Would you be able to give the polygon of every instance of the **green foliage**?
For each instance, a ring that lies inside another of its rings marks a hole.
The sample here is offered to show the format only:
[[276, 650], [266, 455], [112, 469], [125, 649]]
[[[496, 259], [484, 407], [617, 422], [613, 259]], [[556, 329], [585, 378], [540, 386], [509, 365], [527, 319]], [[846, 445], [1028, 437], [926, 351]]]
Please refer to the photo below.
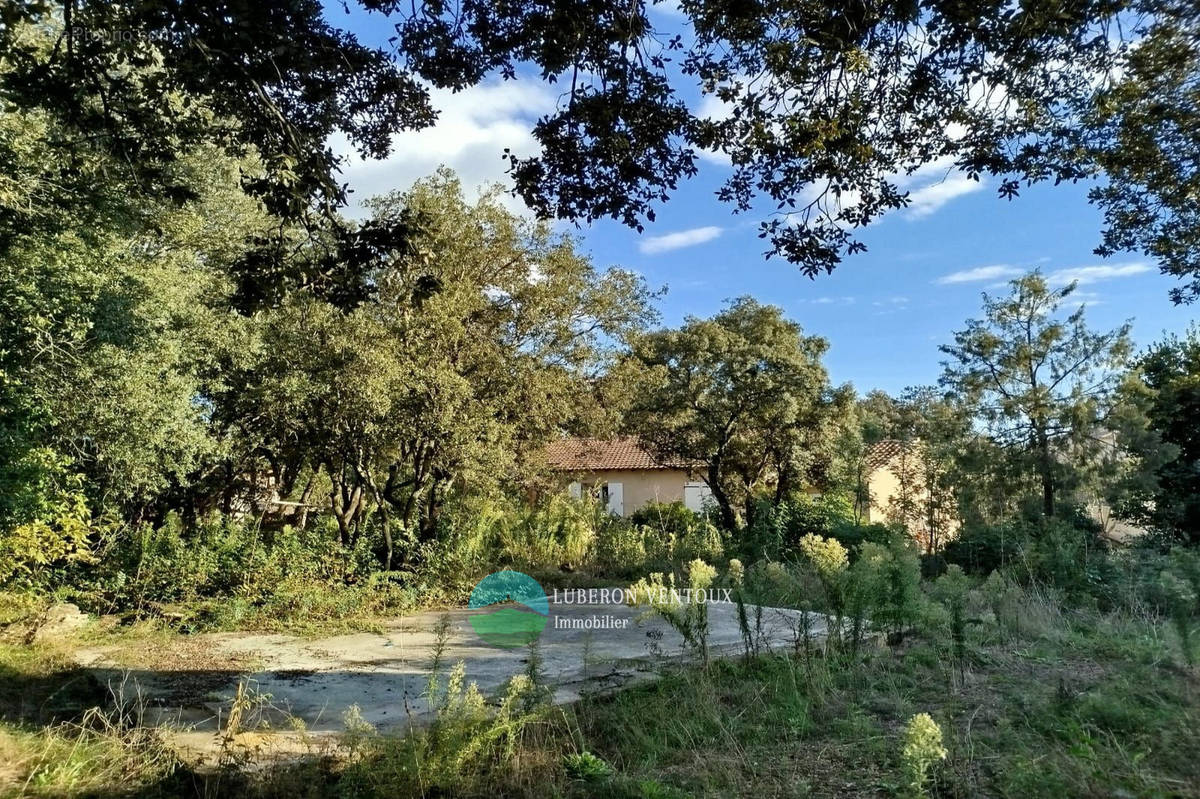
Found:
[[911, 794], [916, 797], [924, 797], [928, 796], [926, 788], [933, 768], [946, 758], [948, 753], [943, 744], [943, 737], [941, 729], [928, 713], [920, 713], [911, 718], [905, 728], [901, 755], [908, 781], [907, 786]]
[[1095, 456], [1098, 446], [1093, 432], [1101, 426], [1115, 400], [1116, 388], [1130, 353], [1129, 323], [1106, 333], [1092, 332], [1086, 325], [1083, 305], [1063, 316], [1062, 311], [1076, 284], [1053, 290], [1040, 272], [1036, 271], [1012, 281], [1010, 295], [1000, 298], [984, 295], [984, 319], [969, 320], [965, 329], [955, 334], [955, 344], [940, 347], [952, 360], [946, 362], [941, 384], [960, 396], [1012, 458], [1027, 464], [1029, 471], [1037, 475], [1044, 516], [1055, 516], [1060, 494], [1069, 478], [1066, 468]]
[[1144, 481], [1132, 490], [1123, 509], [1137, 521], [1163, 532], [1174, 538], [1192, 543], [1200, 542], [1200, 475], [1194, 466], [1200, 459], [1200, 436], [1196, 436], [1196, 421], [1200, 416], [1200, 327], [1192, 326], [1184, 337], [1169, 337], [1151, 346], [1138, 360], [1138, 376], [1127, 384], [1128, 404], [1140, 402], [1146, 406], [1150, 431], [1169, 448], [1155, 470], [1153, 480]]
[[856, 586], [856, 590], [865, 592], [869, 598], [867, 604], [868, 614], [875, 626], [887, 633], [889, 642], [898, 643], [917, 619], [919, 607], [920, 562], [915, 549], [909, 542], [896, 539], [888, 546], [866, 542], [859, 549], [858, 558], [848, 577]]
[[1186, 664], [1193, 665], [1197, 662], [1196, 626], [1200, 617], [1200, 555], [1191, 550], [1174, 552], [1151, 587], [1152, 596], [1165, 613], [1174, 628]]
[[964, 680], [967, 655], [967, 595], [972, 583], [959, 566], [951, 565], [943, 575], [936, 580], [932, 587], [932, 595], [949, 610], [949, 621], [952, 645], [960, 681]]
[[[1195, 274], [1189, 152], [1194, 148], [1195, 19], [1189, 3], [1127, 0], [994, 20], [991, 8], [951, 9], [927, 1], [844, 19], [826, 5], [763, 7], [747, 14], [717, 0], [686, 6], [667, 24], [642, 1], [620, 11], [600, 6], [567, 21], [532, 2], [454, 9], [438, 4], [362, 3], [395, 27], [394, 48], [373, 49], [329, 22], [319, 3], [301, 3], [275, 15], [248, 4], [216, 14], [206, 7], [83, 0], [65, 5], [21, 0], [4, 8], [5, 97], [20, 112], [52, 115], [70, 125], [38, 152], [50, 172], [42, 190], [66, 211], [89, 211], [101, 179], [74, 166], [96, 152], [113, 159], [112, 171], [153, 198], [188, 196], [172, 175], [178, 153], [214, 141], [229, 155], [256, 149], [268, 169], [246, 183], [272, 212], [288, 220], [329, 215], [345, 198], [332, 139], [342, 136], [363, 158], [384, 158], [396, 133], [428, 126], [436, 116], [424, 85], [459, 90], [528, 68], [555, 86], [572, 70], [569, 93], [534, 128], [537, 155], [506, 152], [517, 191], [540, 216], [587, 220], [615, 218], [640, 231], [683, 180], [696, 174], [698, 152], [723, 151], [735, 166], [717, 195], [743, 212], [763, 203], [796, 212], [761, 225], [771, 252], [801, 265], [809, 276], [834, 269], [844, 255], [866, 249], [853, 231], [910, 202], [903, 176], [951, 162], [969, 174], [1003, 176], [999, 194], [1012, 199], [1024, 181], [1072, 182], [1105, 174], [1091, 198], [1105, 210], [1103, 253], [1142, 249], [1175, 275]], [[287, 237], [276, 237], [246, 272], [258, 291], [269, 295], [275, 283], [307, 287], [332, 275], [278, 269]], [[690, 110], [696, 89], [738, 112], [710, 119]], [[926, 52], [920, 33], [939, 30], [939, 48]], [[1002, 103], [977, 87], [987, 84], [1004, 93]], [[760, 74], [768, 88], [731, 76]], [[1142, 20], [1134, 31], [1119, 23], [1129, 17]], [[17, 212], [6, 228], [28, 221]], [[1097, 89], [1097, 76], [1115, 76]]]
[[563, 760], [563, 765], [568, 777], [573, 780], [586, 783], [602, 782], [612, 776], [613, 770], [611, 766], [602, 759], [587, 751], [566, 755]]
[[338, 792], [344, 796], [395, 796], [418, 795], [432, 791], [449, 795], [473, 795], [503, 783], [518, 786], [522, 777], [543, 780], [555, 776], [535, 767], [528, 776], [522, 774], [520, 758], [534, 748], [557, 763], [563, 762], [564, 754], [555, 755], [556, 744], [552, 737], [543, 737], [542, 730], [548, 726], [551, 713], [545, 692], [525, 675], [513, 676], [498, 699], [495, 709], [489, 708], [474, 682], [467, 682], [464, 664], [459, 661], [446, 676], [434, 671], [424, 698], [433, 713], [430, 725], [403, 737], [383, 736], [359, 722], [352, 725], [353, 757], [338, 779]]
[[832, 391], [821, 359], [828, 346], [824, 339], [803, 335], [800, 325], [783, 317], [781, 310], [744, 296], [710, 319], [689, 318], [681, 328], [644, 334], [634, 339], [630, 356], [620, 366], [634, 385], [625, 423], [664, 460], [702, 464], [725, 530], [736, 530], [740, 525], [735, 506], [745, 505], [763, 480], [773, 473], [778, 500], [801, 487], [809, 472], [825, 460], [847, 397]]
[[69, 516], [53, 522], [36, 521], [17, 526], [0, 535], [0, 586], [12, 583], [31, 585], [44, 585], [50, 582], [49, 571], [81, 564], [89, 564], [96, 561], [88, 539], [91, 531], [87, 521]]
[[502, 565], [553, 579], [559, 573], [580, 573], [619, 578], [644, 574], [650, 570], [668, 571], [695, 559], [724, 560], [725, 539], [713, 523], [677, 504], [653, 507], [634, 519], [624, 519], [611, 514], [591, 497], [575, 500], [559, 492], [535, 506], [526, 506], [494, 496], [473, 498], [453, 506], [442, 521], [439, 538], [423, 548], [418, 573], [429, 578], [433, 585], [453, 586], [468, 591], [480, 577]]
[[[222, 413], [241, 425], [271, 463], [320, 471], [332, 482], [332, 508], [343, 544], [350, 544], [371, 507], [389, 525], [395, 524], [401, 559], [414, 562], [414, 548], [435, 538], [442, 513], [462, 491], [483, 494], [529, 475], [541, 447], [564, 427], [588, 424], [599, 411], [591, 407], [588, 375], [608, 361], [615, 347], [654, 317], [644, 279], [622, 269], [597, 270], [568, 237], [505, 209], [495, 188], [469, 202], [458, 179], [444, 170], [409, 189], [372, 199], [365, 231], [411, 216], [423, 221], [408, 250], [385, 256], [372, 275], [377, 291], [372, 301], [347, 312], [305, 294], [288, 298], [277, 311], [264, 317], [244, 385], [220, 397]], [[584, 558], [587, 541], [572, 541], [564, 563]]]
[[700, 657], [703, 663], [708, 664], [708, 598], [707, 591], [713, 584], [717, 576], [717, 570], [698, 558], [686, 565], [686, 589], [682, 591], [676, 587], [675, 574], [652, 573], [629, 587], [630, 604], [648, 607], [646, 613], [653, 613], [666, 621]]
[[681, 535], [694, 526], [697, 520], [697, 514], [689, 509], [680, 501], [668, 503], [653, 501], [644, 505], [628, 517], [630, 522], [635, 525], [642, 525], [654, 528], [668, 535]]
[[949, 564], [961, 567], [966, 573], [985, 576], [1014, 561], [1028, 542], [1028, 529], [1022, 522], [1003, 522], [995, 525], [974, 525], [965, 527], [944, 549], [943, 555]]
[[883, 524], [864, 524], [857, 519], [851, 499], [843, 494], [831, 492], [815, 496], [805, 495], [794, 495], [779, 503], [761, 500], [756, 503], [752, 523], [740, 535], [740, 548], [748, 561], [763, 558], [780, 559], [793, 557], [800, 552], [800, 541], [808, 535], [836, 539], [851, 553], [864, 541], [886, 542], [894, 536], [895, 532]]
[[0, 502], [6, 505], [0, 517], [0, 587], [13, 583], [43, 588], [61, 579], [65, 570], [72, 566], [94, 562], [92, 521], [79, 477], [66, 472], [67, 461], [44, 450], [25, 453], [25, 461], [5, 474], [14, 492]]

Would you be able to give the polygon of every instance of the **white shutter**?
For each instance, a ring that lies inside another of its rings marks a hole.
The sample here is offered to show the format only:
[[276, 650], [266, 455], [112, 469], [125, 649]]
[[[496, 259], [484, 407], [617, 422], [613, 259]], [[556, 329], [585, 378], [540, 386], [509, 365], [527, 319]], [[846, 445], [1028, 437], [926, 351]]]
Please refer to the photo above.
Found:
[[608, 503], [607, 507], [610, 513], [620, 516], [624, 516], [623, 509], [623, 487], [621, 482], [610, 482], [607, 484], [608, 492]]
[[684, 487], [684, 504], [688, 509], [698, 513], [703, 511], [705, 507], [711, 500], [711, 490], [705, 482], [687, 482]]
[[582, 488], [580, 482], [574, 481], [568, 485], [568, 494], [572, 499], [579, 500], [582, 495]]

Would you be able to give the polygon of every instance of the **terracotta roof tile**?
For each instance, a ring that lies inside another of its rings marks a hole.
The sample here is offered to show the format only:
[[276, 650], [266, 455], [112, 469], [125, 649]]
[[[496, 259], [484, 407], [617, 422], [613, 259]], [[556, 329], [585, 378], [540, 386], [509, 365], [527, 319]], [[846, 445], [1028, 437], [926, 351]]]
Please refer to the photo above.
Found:
[[887, 464], [902, 451], [902, 444], [899, 440], [890, 439], [877, 442], [868, 447], [865, 458], [868, 469], [875, 470]]
[[621, 437], [605, 439], [569, 437], [552, 443], [546, 449], [548, 466], [559, 471], [588, 471], [686, 468], [681, 463], [663, 462], [654, 457], [635, 437]]

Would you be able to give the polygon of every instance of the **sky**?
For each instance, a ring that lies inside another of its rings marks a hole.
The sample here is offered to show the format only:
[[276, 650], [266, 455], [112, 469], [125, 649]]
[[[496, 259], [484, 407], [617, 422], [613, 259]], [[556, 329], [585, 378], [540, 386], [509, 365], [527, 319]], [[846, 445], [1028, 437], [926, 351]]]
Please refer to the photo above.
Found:
[[[834, 384], [851, 383], [862, 393], [875, 388], [895, 394], [910, 386], [935, 383], [941, 371], [939, 345], [949, 343], [966, 320], [981, 315], [981, 292], [1005, 293], [1005, 281], [1037, 267], [1057, 286], [1078, 279], [1074, 302], [1086, 302], [1089, 325], [1105, 331], [1132, 319], [1134, 341], [1141, 347], [1169, 332], [1182, 332], [1196, 315], [1194, 306], [1173, 306], [1167, 293], [1178, 281], [1162, 275], [1152, 261], [1136, 254], [1118, 254], [1104, 260], [1093, 254], [1102, 226], [1100, 211], [1087, 203], [1087, 185], [1033, 186], [1013, 201], [998, 199], [996, 179], [976, 182], [945, 168], [924, 170], [908, 183], [911, 206], [889, 214], [858, 233], [868, 252], [847, 257], [832, 274], [810, 279], [781, 258], [764, 259], [765, 242], [757, 237], [759, 216], [737, 215], [713, 196], [729, 169], [718, 157], [704, 157], [697, 178], [682, 184], [642, 234], [615, 222], [560, 226], [599, 267], [617, 266], [641, 273], [652, 288], [667, 287], [659, 305], [663, 325], [676, 326], [689, 316], [712, 316], [731, 299], [745, 294], [779, 306], [809, 334], [821, 335], [831, 343], [825, 362]], [[537, 153], [530, 131], [536, 119], [554, 108], [558, 91], [533, 79], [489, 83], [458, 93], [432, 91], [440, 121], [431, 129], [395, 136], [392, 156], [383, 161], [363, 161], [351, 155], [342, 174], [353, 192], [350, 211], [372, 194], [404, 188], [443, 165], [455, 170], [469, 190], [494, 181], [507, 186], [503, 148], [525, 155]], [[364, 42], [382, 46], [393, 31], [382, 17], [343, 12], [340, 2], [326, 7], [330, 22], [355, 32]], [[334, 149], [346, 153], [344, 143], [334, 140]], [[515, 198], [510, 207], [525, 210]]]

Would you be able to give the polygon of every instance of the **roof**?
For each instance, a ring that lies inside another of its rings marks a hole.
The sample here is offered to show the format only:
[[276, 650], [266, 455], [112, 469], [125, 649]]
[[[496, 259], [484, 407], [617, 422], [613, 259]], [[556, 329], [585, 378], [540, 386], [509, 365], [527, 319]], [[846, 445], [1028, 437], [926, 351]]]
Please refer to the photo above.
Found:
[[607, 439], [569, 437], [549, 444], [546, 451], [548, 464], [551, 468], [562, 471], [646, 470], [687, 468], [682, 462], [661, 461], [653, 455], [634, 437], [619, 437]]
[[877, 442], [869, 446], [866, 452], [865, 461], [868, 469], [874, 470], [884, 466], [901, 453], [903, 447], [902, 442], [894, 439], [889, 439]]

